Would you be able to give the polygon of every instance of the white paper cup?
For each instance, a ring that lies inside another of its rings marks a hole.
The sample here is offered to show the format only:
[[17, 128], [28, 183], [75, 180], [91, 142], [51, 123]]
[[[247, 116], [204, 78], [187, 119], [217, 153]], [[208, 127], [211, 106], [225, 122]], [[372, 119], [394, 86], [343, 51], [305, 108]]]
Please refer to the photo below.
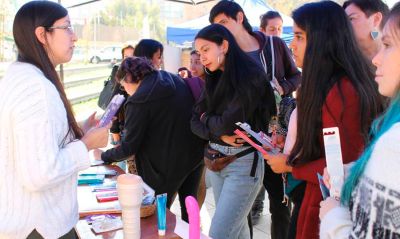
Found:
[[129, 208], [137, 206], [140, 210], [140, 206], [142, 202], [142, 197], [143, 191], [141, 190], [124, 190], [117, 187], [118, 197], [118, 199], [122, 208], [122, 209], [125, 207]]
[[135, 224], [139, 223], [140, 221], [140, 214], [136, 215], [124, 215], [122, 216], [122, 220], [124, 223]]
[[127, 223], [129, 224], [123, 224], [123, 229], [131, 232], [135, 232], [140, 231], [140, 221], [138, 222], [133, 224]]
[[143, 182], [140, 176], [135, 175], [131, 174], [124, 174], [117, 177], [117, 189], [119, 201], [122, 209], [129, 207], [131, 207], [138, 206], [140, 209], [140, 205], [142, 201], [143, 193]]
[[126, 232], [124, 229], [123, 236], [124, 234], [124, 239], [140, 239], [141, 235], [140, 230], [139, 233]]

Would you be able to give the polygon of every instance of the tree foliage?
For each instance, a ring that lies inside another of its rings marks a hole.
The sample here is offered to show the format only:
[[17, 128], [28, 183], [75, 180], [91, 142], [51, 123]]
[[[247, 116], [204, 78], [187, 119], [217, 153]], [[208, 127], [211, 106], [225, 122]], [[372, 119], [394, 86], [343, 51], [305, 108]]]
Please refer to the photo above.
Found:
[[138, 31], [142, 31], [143, 29], [148, 27], [150, 32], [150, 37], [156, 39], [161, 40], [165, 38], [164, 27], [162, 22], [160, 19], [160, 7], [154, 1], [142, 0], [112, 0], [106, 9], [100, 12], [99, 23], [109, 26], [127, 26], [132, 28]]

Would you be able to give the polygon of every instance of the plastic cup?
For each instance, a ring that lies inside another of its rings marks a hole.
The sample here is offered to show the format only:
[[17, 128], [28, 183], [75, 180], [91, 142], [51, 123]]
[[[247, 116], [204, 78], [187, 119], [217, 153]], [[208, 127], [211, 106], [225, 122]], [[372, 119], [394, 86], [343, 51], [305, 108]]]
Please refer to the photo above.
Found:
[[142, 200], [143, 194], [143, 182], [140, 176], [130, 174], [124, 174], [117, 177], [117, 189], [119, 201], [122, 211], [122, 218], [123, 226], [124, 238], [135, 239], [139, 239], [141, 234], [140, 231], [140, 208]]

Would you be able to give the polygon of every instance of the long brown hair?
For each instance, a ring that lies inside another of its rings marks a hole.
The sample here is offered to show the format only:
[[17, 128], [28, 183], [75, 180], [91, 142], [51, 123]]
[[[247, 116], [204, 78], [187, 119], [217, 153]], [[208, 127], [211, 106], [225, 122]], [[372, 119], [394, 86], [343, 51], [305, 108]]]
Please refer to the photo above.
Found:
[[72, 108], [66, 96], [63, 86], [55, 69], [43, 45], [39, 41], [35, 35], [35, 29], [40, 26], [44, 27], [47, 31], [52, 31], [48, 27], [52, 26], [54, 22], [68, 15], [67, 10], [59, 4], [48, 1], [33, 1], [25, 4], [19, 9], [15, 17], [13, 25], [13, 34], [16, 45], [18, 49], [18, 61], [33, 64], [41, 70], [45, 76], [57, 89], [66, 111], [69, 128], [68, 132], [64, 138], [64, 142], [69, 134], [72, 133], [73, 138], [78, 139], [82, 138], [83, 134], [74, 117]]

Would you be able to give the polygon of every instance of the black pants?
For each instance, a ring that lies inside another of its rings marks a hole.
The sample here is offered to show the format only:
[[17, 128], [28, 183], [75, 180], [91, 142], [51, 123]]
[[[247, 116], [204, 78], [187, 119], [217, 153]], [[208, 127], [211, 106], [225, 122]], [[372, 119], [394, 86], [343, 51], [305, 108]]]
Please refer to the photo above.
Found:
[[261, 213], [262, 212], [264, 207], [265, 191], [265, 187], [262, 187], [259, 192], [256, 198], [254, 204], [253, 202], [252, 211], [253, 211]]
[[293, 190], [290, 195], [290, 200], [293, 205], [292, 215], [290, 220], [290, 224], [288, 234], [288, 239], [294, 239], [296, 238], [297, 226], [297, 221], [302, 202], [304, 195], [306, 184], [304, 181], [297, 186]]
[[188, 222], [188, 215], [186, 210], [185, 201], [186, 197], [188, 196], [192, 196], [197, 199], [197, 194], [200, 182], [201, 177], [204, 169], [204, 165], [202, 164], [201, 164], [194, 169], [182, 182], [178, 188], [169, 192], [167, 192], [167, 206], [169, 209], [175, 198], [175, 194], [178, 193], [181, 210], [181, 216], [182, 220]]
[[281, 174], [277, 174], [273, 172], [269, 165], [264, 162], [265, 168], [264, 180], [263, 183], [265, 188], [268, 193], [269, 201], [269, 210], [271, 214], [271, 239], [283, 239], [287, 238], [289, 226], [290, 218], [290, 210], [285, 203], [282, 203], [284, 194], [283, 189], [283, 180]]
[[[74, 228], [72, 228], [68, 233], [58, 239], [76, 239], [78, 238]], [[37, 229], [33, 230], [28, 236], [27, 239], [45, 239], [35, 230]]]

